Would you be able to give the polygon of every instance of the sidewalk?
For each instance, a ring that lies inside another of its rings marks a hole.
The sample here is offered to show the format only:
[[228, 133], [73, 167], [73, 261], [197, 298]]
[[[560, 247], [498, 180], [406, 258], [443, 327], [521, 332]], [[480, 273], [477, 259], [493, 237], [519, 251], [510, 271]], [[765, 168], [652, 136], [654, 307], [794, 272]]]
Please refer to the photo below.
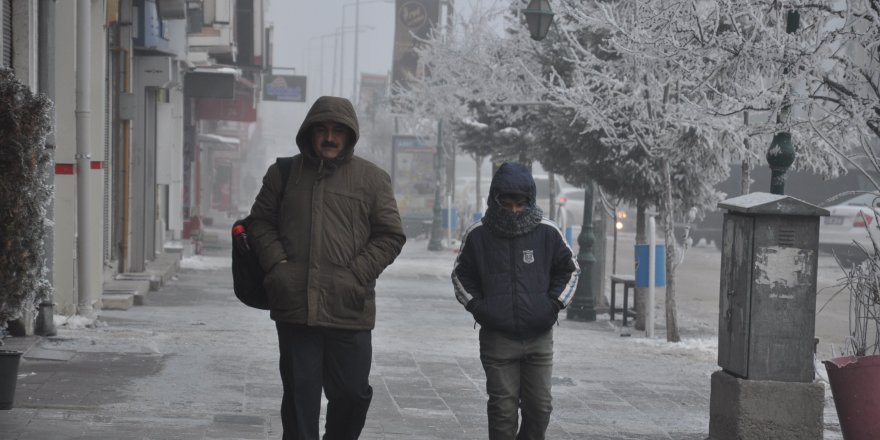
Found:
[[[144, 305], [124, 311], [103, 311], [97, 328], [60, 328], [57, 337], [7, 339], [8, 348], [17, 343], [27, 350], [22, 362], [14, 410], [0, 412], [0, 439], [280, 439], [281, 429], [278, 413], [281, 394], [274, 326], [263, 311], [246, 308], [232, 294], [227, 233], [220, 231], [206, 248], [208, 255], [181, 260], [181, 271], [159, 291], [147, 294]], [[477, 331], [471, 318], [454, 299], [449, 279], [455, 252], [427, 252], [425, 240], [410, 240], [399, 260], [382, 275], [377, 290], [377, 326], [373, 333], [374, 359], [371, 380], [375, 394], [362, 439], [486, 439], [484, 376], [478, 355]], [[715, 335], [694, 333], [681, 344], [666, 344], [662, 328], [652, 340], [638, 334], [622, 339], [619, 328], [604, 315], [595, 323], [580, 323], [561, 319], [555, 330], [554, 411], [547, 439], [639, 439], [704, 440], [708, 432], [710, 374], [716, 370]], [[832, 403], [826, 410], [826, 439], [841, 439]]]

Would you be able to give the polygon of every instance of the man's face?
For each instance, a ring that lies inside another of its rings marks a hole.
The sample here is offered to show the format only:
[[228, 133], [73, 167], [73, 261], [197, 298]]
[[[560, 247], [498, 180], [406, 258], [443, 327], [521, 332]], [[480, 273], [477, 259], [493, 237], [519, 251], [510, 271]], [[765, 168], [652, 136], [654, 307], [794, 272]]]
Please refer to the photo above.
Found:
[[516, 213], [520, 212], [526, 209], [528, 205], [528, 199], [519, 195], [501, 194], [497, 200], [502, 207]]
[[340, 156], [350, 141], [349, 129], [343, 124], [331, 122], [323, 122], [312, 125], [312, 143], [315, 154], [319, 157], [330, 160], [334, 159]]

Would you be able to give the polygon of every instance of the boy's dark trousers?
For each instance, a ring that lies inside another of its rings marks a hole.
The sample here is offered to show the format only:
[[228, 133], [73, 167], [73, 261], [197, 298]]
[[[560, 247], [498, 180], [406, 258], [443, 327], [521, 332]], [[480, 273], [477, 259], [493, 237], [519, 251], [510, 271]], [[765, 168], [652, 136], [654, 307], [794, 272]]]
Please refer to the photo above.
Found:
[[325, 328], [276, 322], [280, 353], [280, 370], [283, 386], [283, 395], [281, 413], [284, 432], [282, 440], [319, 440], [319, 423], [322, 387], [328, 400], [324, 440], [354, 440], [358, 438], [365, 422], [372, 395], [372, 389], [368, 382], [372, 357], [371, 332]]
[[[502, 333], [481, 327], [479, 336], [480, 342], [480, 357], [486, 374], [488, 399], [487, 409], [490, 440], [544, 440], [552, 409], [551, 387], [552, 381], [553, 347], [552, 328], [540, 336], [521, 340], [512, 338]], [[522, 411], [522, 423], [518, 428], [518, 410]]]

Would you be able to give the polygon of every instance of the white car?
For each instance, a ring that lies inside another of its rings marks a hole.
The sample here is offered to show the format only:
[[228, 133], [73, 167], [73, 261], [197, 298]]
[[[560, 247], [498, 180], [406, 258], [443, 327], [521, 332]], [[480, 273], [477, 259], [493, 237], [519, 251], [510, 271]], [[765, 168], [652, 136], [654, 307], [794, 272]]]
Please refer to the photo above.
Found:
[[830, 216], [822, 218], [820, 222], [819, 250], [834, 253], [845, 264], [855, 263], [866, 259], [866, 254], [858, 246], [873, 254], [874, 248], [871, 237], [880, 245], [880, 227], [878, 227], [877, 216], [880, 212], [880, 194], [870, 193], [863, 193], [823, 207], [830, 211]]
[[[476, 200], [476, 179], [472, 177], [460, 178], [456, 180], [456, 191], [455, 204], [460, 213], [466, 214], [469, 219], [477, 212], [483, 212], [491, 183], [491, 176], [481, 178], [480, 191], [480, 204]], [[549, 209], [550, 182], [548, 175], [533, 175], [536, 185], [536, 204], [544, 211], [544, 216], [550, 218]], [[556, 216], [553, 217], [560, 227], [564, 229], [566, 216], [562, 213], [563, 209], [560, 202], [562, 193], [566, 190], [562, 179], [557, 176], [555, 180], [557, 200], [556, 207]], [[581, 194], [581, 206], [584, 195]]]

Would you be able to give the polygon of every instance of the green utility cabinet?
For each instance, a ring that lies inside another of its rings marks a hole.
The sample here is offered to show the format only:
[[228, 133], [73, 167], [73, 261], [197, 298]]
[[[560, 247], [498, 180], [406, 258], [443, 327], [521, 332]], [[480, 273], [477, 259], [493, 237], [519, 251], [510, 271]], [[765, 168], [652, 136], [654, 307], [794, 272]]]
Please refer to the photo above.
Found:
[[718, 365], [730, 374], [744, 379], [792, 382], [812, 382], [814, 375], [813, 358], [815, 325], [819, 224], [819, 217], [829, 215], [828, 211], [790, 196], [761, 193], [753, 193], [722, 201], [717, 206], [728, 211], [724, 214], [720, 284]]

